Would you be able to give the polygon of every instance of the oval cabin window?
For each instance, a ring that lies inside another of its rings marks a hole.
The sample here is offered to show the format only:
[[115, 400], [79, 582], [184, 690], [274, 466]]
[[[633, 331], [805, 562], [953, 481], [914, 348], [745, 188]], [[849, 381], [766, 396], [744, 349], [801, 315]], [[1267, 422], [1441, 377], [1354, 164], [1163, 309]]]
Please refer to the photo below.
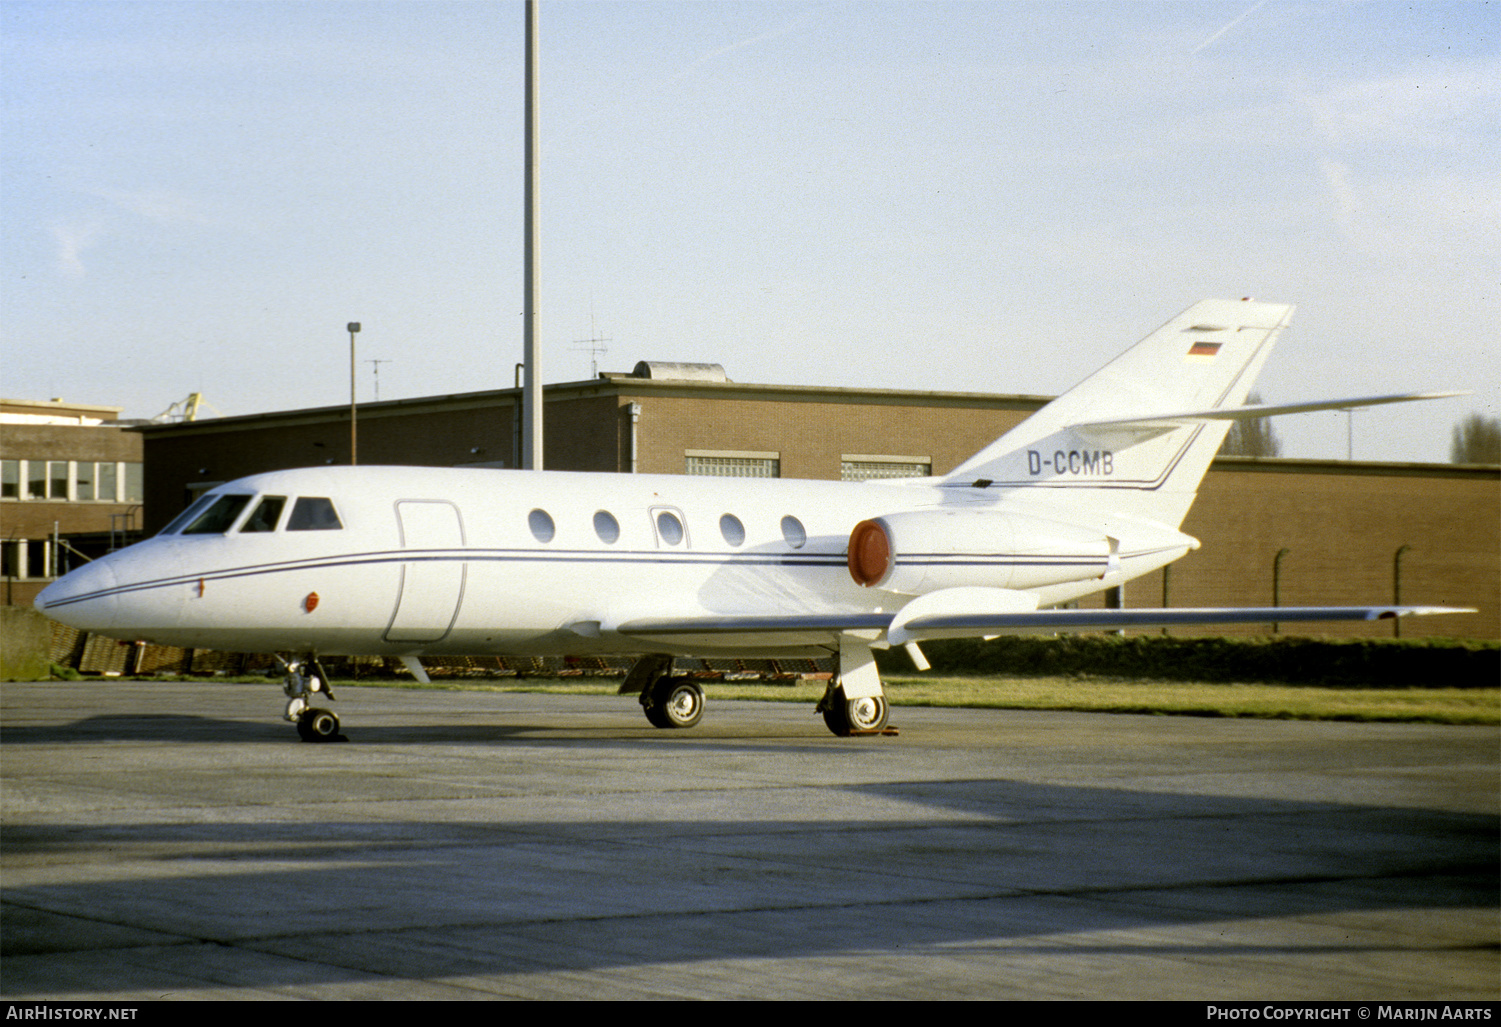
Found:
[[552, 517], [545, 511], [541, 509], [534, 509], [529, 514], [528, 521], [531, 532], [538, 542], [548, 543], [555, 537], [555, 526]]
[[620, 527], [617, 519], [607, 511], [601, 510], [594, 515], [593, 522], [594, 529], [601, 541], [607, 544], [613, 544], [619, 539]]
[[739, 547], [745, 541], [745, 530], [742, 523], [735, 515], [726, 513], [721, 518], [719, 523], [722, 534], [726, 542], [732, 546]]
[[656, 521], [659, 537], [664, 544], [675, 546], [681, 543], [684, 537], [683, 525], [674, 514], [665, 511], [658, 514]]
[[801, 549], [806, 542], [806, 532], [800, 521], [795, 517], [789, 515], [783, 517], [781, 521], [781, 530], [788, 545], [795, 549]]

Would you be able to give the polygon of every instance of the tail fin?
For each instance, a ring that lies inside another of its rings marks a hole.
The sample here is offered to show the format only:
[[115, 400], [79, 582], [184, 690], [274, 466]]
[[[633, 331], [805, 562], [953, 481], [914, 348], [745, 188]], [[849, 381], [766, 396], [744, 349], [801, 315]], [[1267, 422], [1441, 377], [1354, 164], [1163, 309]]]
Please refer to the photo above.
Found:
[[1089, 488], [1135, 492], [1146, 502], [1126, 504], [1173, 527], [1181, 523], [1201, 479], [1222, 443], [1231, 421], [1201, 415], [1242, 406], [1275, 341], [1294, 309], [1289, 305], [1227, 300], [1204, 300], [1185, 311], [952, 471], [945, 479], [946, 484], [970, 484], [981, 480], [999, 487]]

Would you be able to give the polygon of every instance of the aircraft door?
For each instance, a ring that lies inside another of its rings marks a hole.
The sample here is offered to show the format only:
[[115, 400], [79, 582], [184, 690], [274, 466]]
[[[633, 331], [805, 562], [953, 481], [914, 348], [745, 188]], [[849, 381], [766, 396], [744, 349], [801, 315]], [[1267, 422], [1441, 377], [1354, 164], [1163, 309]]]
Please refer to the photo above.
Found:
[[396, 502], [396, 511], [403, 548], [412, 557], [402, 565], [395, 608], [383, 638], [387, 642], [425, 644], [440, 641], [448, 635], [458, 615], [463, 596], [467, 574], [467, 564], [462, 558], [464, 535], [461, 515], [457, 507], [446, 501], [413, 500]]

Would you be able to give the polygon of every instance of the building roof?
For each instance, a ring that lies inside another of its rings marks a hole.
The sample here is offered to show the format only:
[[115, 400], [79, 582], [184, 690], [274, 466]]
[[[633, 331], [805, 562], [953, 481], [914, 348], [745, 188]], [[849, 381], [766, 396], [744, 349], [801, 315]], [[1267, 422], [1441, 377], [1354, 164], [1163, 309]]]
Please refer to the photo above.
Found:
[[123, 408], [119, 407], [71, 403], [56, 398], [44, 401], [0, 398], [0, 423], [10, 424], [61, 425], [95, 426], [117, 421]]

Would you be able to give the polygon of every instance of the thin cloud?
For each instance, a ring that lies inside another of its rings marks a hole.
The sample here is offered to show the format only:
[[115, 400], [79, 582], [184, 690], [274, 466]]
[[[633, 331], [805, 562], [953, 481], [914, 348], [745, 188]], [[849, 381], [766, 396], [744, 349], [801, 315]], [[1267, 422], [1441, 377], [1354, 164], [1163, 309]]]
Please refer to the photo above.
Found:
[[102, 228], [96, 224], [88, 225], [56, 225], [52, 227], [51, 232], [57, 245], [57, 267], [64, 274], [70, 277], [84, 277], [87, 273], [87, 268], [82, 259], [82, 254], [98, 242], [104, 235]]
[[166, 190], [125, 190], [101, 188], [90, 190], [93, 194], [109, 201], [129, 212], [152, 221], [161, 223], [206, 226], [212, 224], [212, 219], [203, 209], [202, 204], [192, 198]]
[[1220, 38], [1243, 21], [1252, 14], [1264, 6], [1267, 0], [1258, 0], [1250, 8], [1218, 30], [1192, 51], [1191, 54], [1197, 54], [1210, 46]]

